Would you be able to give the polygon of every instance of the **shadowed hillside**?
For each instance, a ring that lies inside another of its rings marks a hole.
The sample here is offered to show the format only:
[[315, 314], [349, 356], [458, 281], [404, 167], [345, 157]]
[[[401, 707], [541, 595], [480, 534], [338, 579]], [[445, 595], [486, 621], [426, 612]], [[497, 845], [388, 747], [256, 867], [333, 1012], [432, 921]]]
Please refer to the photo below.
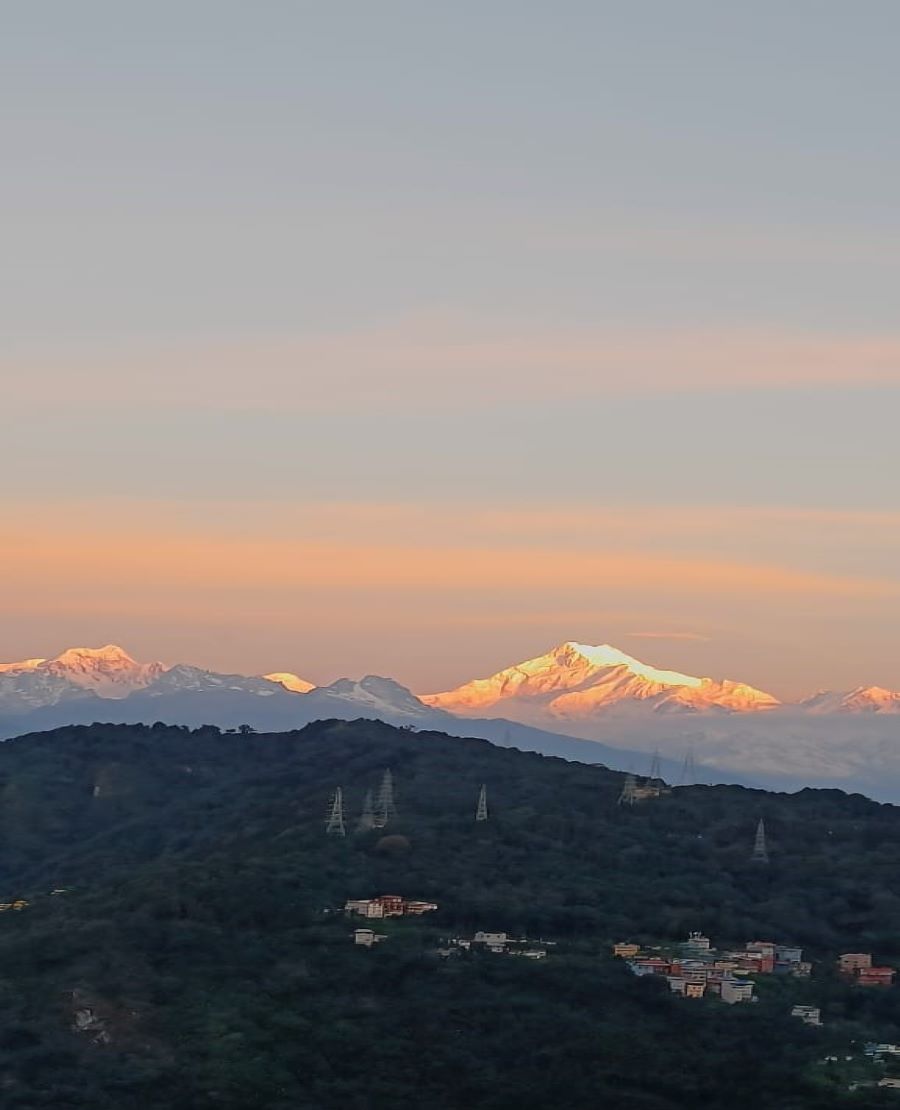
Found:
[[[28, 899], [28, 908], [0, 915], [2, 1064], [7, 1106], [377, 1108], [402, 1100], [413, 1106], [548, 1107], [561, 1083], [574, 1107], [829, 1107], [880, 1104], [870, 1089], [864, 1102], [814, 1072], [824, 1045], [870, 1034], [900, 1037], [900, 1011], [892, 990], [863, 999], [828, 976], [833, 953], [851, 947], [900, 958], [900, 811], [836, 791], [775, 795], [733, 787], [692, 787], [631, 807], [617, 806], [622, 774], [467, 740], [364, 722], [320, 722], [293, 734], [239, 736], [158, 726], [80, 727], [26, 737], [0, 746], [0, 900]], [[608, 955], [609, 941], [679, 939], [694, 928], [727, 942], [755, 937], [803, 944], [826, 970], [804, 989], [832, 1010], [827, 1031], [809, 1031], [787, 1016], [793, 999], [786, 984], [774, 984], [757, 1005], [732, 1009], [670, 997], [663, 983], [638, 981]], [[435, 915], [388, 925], [388, 941], [370, 952], [354, 948], [343, 901], [387, 892], [438, 903]], [[444, 961], [433, 954], [442, 936], [494, 929], [559, 941], [541, 964], [486, 956]], [[363, 799], [389, 766], [395, 779], [398, 816], [384, 829], [354, 832]], [[325, 837], [325, 814], [334, 787], [343, 787], [348, 837]], [[771, 865], [750, 864], [754, 828], [762, 815], [769, 834]], [[490, 819], [475, 824], [479, 785], [486, 784]]]

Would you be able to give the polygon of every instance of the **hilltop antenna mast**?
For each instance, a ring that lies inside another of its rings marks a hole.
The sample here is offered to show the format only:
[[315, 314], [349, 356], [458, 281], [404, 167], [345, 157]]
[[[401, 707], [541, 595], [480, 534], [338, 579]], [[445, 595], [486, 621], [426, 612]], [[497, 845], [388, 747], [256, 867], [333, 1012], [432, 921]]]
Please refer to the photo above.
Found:
[[372, 789], [366, 791], [364, 799], [362, 812], [357, 824], [357, 832], [365, 832], [369, 831], [375, 827], [374, 799]]
[[346, 837], [343, 812], [343, 802], [342, 787], [337, 787], [332, 798], [329, 814], [326, 825], [326, 834]]
[[375, 827], [380, 828], [385, 826], [391, 819], [396, 817], [396, 808], [394, 798], [393, 777], [390, 769], [386, 769], [380, 786], [376, 800]]
[[764, 821], [760, 817], [757, 827], [755, 838], [754, 846], [751, 858], [752, 862], [767, 864], [769, 863], [769, 857], [766, 840]]
[[475, 818], [476, 822], [488, 821], [487, 795], [486, 792], [486, 785], [482, 784], [479, 792]]
[[618, 800], [618, 805], [634, 805], [638, 797], [638, 791], [636, 779], [634, 774], [629, 772], [625, 777], [622, 790]]

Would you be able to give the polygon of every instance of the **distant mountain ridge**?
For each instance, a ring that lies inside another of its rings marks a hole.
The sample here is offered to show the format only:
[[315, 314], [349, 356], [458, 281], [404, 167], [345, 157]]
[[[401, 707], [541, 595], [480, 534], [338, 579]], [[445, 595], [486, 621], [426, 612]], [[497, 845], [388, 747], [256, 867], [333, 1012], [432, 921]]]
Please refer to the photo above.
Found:
[[871, 713], [894, 714], [900, 713], [900, 692], [891, 691], [877, 686], [860, 686], [848, 692], [822, 691], [804, 700], [801, 704], [803, 708], [812, 713]]
[[452, 690], [417, 696], [396, 682], [371, 675], [359, 680], [343, 678], [321, 688], [291, 670], [260, 675], [222, 674], [185, 663], [139, 662], [117, 645], [69, 648], [53, 658], [32, 658], [0, 665], [0, 713], [25, 712], [89, 695], [103, 699], [122, 700], [144, 692], [153, 697], [180, 692], [236, 691], [264, 698], [283, 693], [322, 699], [351, 699], [363, 706], [410, 715], [436, 710], [466, 717], [504, 717], [547, 726], [590, 721], [613, 714], [755, 714], [776, 710], [799, 711], [818, 715], [832, 713], [900, 713], [900, 693], [875, 686], [862, 686], [849, 691], [821, 691], [797, 703], [781, 703], [777, 697], [740, 681], [694, 676], [649, 665], [608, 644], [589, 645], [567, 640], [544, 654], [513, 665], [486, 678], [472, 680]]
[[662, 776], [679, 783], [688, 752], [705, 780], [790, 790], [803, 785], [838, 786], [889, 801], [900, 800], [900, 695], [874, 686], [820, 694], [790, 705], [744, 683], [693, 676], [650, 666], [609, 645], [592, 646], [569, 641], [540, 656], [447, 692], [418, 696], [391, 678], [372, 675], [316, 687], [291, 670], [259, 675], [223, 674], [187, 664], [141, 663], [115, 645], [70, 649], [51, 659], [30, 659], [0, 666], [0, 739], [71, 724], [164, 722], [195, 727], [206, 723], [227, 729], [247, 724], [261, 731], [285, 731], [322, 719], [379, 719], [390, 724], [487, 739], [496, 744], [644, 773], [655, 750], [663, 758]]

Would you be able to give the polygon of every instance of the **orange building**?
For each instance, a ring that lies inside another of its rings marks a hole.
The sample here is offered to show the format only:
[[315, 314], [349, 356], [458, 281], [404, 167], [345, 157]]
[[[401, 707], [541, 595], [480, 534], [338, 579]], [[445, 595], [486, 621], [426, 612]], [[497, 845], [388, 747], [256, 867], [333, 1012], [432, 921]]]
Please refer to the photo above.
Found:
[[841, 955], [838, 960], [840, 971], [844, 973], [853, 973], [862, 968], [869, 968], [872, 964], [872, 956], [868, 953], [847, 953]]

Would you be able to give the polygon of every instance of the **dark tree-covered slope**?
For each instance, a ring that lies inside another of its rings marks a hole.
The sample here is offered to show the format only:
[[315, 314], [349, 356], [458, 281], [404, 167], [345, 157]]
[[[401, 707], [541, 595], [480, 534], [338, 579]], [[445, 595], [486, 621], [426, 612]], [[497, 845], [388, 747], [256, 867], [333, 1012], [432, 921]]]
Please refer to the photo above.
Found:
[[[4, 1106], [349, 1108], [379, 1110], [397, 1103], [444, 1108], [647, 1107], [876, 1107], [887, 1095], [828, 1082], [816, 1064], [827, 1046], [872, 1033], [900, 1038], [900, 1012], [892, 991], [862, 999], [823, 970], [800, 1000], [787, 983], [767, 984], [758, 1005], [732, 1008], [671, 998], [663, 983], [638, 981], [607, 954], [611, 939], [658, 940], [701, 928], [723, 942], [762, 939], [801, 942], [826, 968], [838, 949], [875, 949], [882, 958], [900, 957], [900, 811], [836, 791], [775, 795], [733, 787], [689, 787], [636, 807], [617, 806], [621, 774], [467, 740], [361, 722], [320, 722], [293, 734], [239, 736], [158, 726], [88, 726], [34, 735], [0, 745], [0, 901], [27, 898], [27, 909], [0, 914], [0, 1081]], [[440, 911], [420, 921], [391, 924], [389, 940], [371, 952], [353, 948], [342, 902], [386, 892], [436, 901]], [[558, 940], [545, 963], [485, 956], [445, 961], [433, 954], [440, 937], [483, 928]], [[395, 778], [398, 815], [386, 830], [353, 833], [363, 797], [389, 766]], [[831, 1019], [825, 1031], [808, 1030], [787, 1015], [797, 1000], [819, 1001]], [[341, 785], [349, 830], [345, 839], [324, 836], [327, 799]], [[758, 817], [766, 819], [772, 860], [767, 868], [749, 862]], [[475, 824], [475, 803], [480, 784], [487, 784], [491, 820]]]

